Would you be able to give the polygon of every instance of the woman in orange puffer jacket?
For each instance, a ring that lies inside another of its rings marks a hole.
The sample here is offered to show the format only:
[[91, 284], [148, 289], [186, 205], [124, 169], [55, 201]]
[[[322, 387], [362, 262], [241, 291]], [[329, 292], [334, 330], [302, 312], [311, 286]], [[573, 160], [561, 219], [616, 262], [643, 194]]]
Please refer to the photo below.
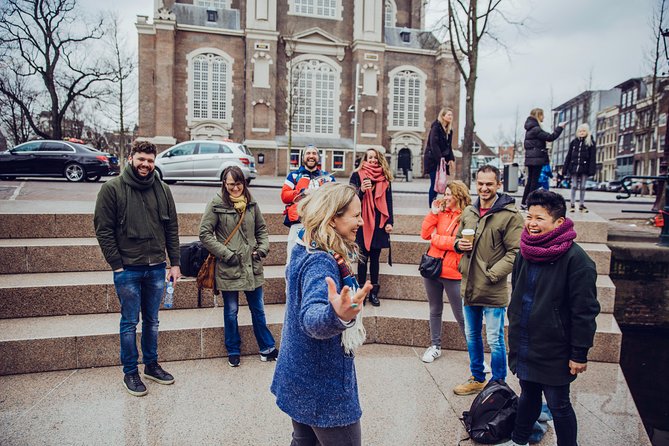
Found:
[[430, 363], [441, 355], [441, 336], [443, 305], [443, 294], [445, 290], [455, 318], [464, 337], [464, 322], [462, 310], [462, 301], [460, 293], [461, 274], [457, 268], [462, 255], [454, 251], [454, 244], [459, 225], [461, 214], [465, 207], [471, 204], [471, 200], [467, 186], [462, 181], [450, 181], [447, 186], [443, 199], [434, 201], [430, 213], [427, 214], [422, 223], [421, 236], [424, 240], [430, 240], [430, 247], [428, 253], [431, 257], [443, 258], [442, 265], [442, 271], [439, 279], [424, 279], [430, 310], [430, 317], [429, 321], [431, 337], [431, 345], [425, 352], [422, 358], [423, 362]]

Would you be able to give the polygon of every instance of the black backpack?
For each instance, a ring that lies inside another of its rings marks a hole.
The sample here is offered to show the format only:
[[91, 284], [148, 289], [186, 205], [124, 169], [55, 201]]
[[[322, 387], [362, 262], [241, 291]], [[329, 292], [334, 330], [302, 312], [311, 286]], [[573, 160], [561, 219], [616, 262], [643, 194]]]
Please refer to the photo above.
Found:
[[514, 392], [504, 381], [490, 381], [474, 400], [469, 411], [464, 411], [461, 419], [471, 439], [478, 443], [489, 444], [496, 444], [509, 439], [513, 430], [517, 411], [518, 397]]
[[189, 277], [197, 277], [198, 273], [209, 253], [200, 241], [195, 241], [190, 243], [180, 245], [181, 267], [181, 275]]

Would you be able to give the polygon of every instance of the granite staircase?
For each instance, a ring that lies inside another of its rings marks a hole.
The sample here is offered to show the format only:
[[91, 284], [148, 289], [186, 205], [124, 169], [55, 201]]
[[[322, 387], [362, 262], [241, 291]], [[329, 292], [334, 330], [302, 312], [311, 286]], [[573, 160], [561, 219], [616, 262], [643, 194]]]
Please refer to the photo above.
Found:
[[[0, 315], [0, 375], [118, 365], [120, 361], [118, 343], [119, 306], [113, 285], [112, 274], [103, 258], [94, 235], [92, 220], [93, 203], [69, 203], [66, 210], [46, 203], [42, 206], [33, 202], [5, 208], [0, 214]], [[428, 308], [422, 279], [417, 272], [417, 264], [428, 243], [418, 237], [423, 210], [404, 210], [395, 219], [395, 232], [392, 237], [394, 266], [382, 265], [380, 283], [381, 307], [366, 306], [364, 317], [370, 343], [425, 347], [429, 346]], [[222, 306], [209, 292], [203, 292], [202, 307], [198, 306], [197, 290], [193, 279], [184, 279], [177, 284], [174, 309], [161, 311], [159, 353], [162, 361], [225, 357]], [[593, 214], [575, 214], [574, 218], [579, 242], [597, 264], [597, 289], [602, 311], [597, 320], [597, 332], [590, 360], [614, 363], [619, 361], [622, 336], [613, 314], [615, 287], [608, 276], [611, 254], [606, 245], [607, 222]], [[263, 209], [270, 234], [270, 253], [266, 261], [265, 300], [268, 326], [279, 341], [285, 302], [284, 266], [287, 229], [282, 225], [283, 217], [278, 208]], [[195, 240], [204, 205], [185, 204], [178, 207], [182, 243]], [[446, 301], [443, 326], [443, 345], [445, 349], [464, 350], [465, 346], [450, 308]], [[254, 354], [257, 349], [253, 335], [249, 311], [241, 310], [239, 316], [243, 354]]]

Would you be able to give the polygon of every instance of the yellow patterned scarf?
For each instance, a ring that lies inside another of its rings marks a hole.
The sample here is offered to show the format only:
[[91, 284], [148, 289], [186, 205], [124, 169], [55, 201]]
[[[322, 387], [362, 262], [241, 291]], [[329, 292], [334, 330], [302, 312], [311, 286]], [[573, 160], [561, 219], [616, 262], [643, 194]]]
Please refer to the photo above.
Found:
[[240, 197], [236, 198], [232, 196], [229, 196], [229, 198], [232, 202], [235, 209], [240, 215], [245, 211], [247, 204], [247, 200], [245, 196], [241, 195]]

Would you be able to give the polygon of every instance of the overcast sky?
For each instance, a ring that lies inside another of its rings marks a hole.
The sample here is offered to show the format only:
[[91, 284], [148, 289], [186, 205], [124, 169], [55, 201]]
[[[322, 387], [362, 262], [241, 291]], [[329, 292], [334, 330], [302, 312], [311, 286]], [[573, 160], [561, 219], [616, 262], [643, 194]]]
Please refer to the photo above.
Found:
[[[507, 16], [518, 19], [529, 18], [528, 25], [519, 29], [501, 24], [496, 25], [494, 31], [508, 47], [508, 53], [498, 47], [490, 46], [480, 54], [477, 90], [475, 100], [477, 133], [488, 145], [496, 145], [501, 132], [512, 139], [518, 113], [519, 128], [518, 137], [523, 138], [522, 126], [531, 108], [542, 107], [547, 111], [577, 95], [591, 85], [591, 89], [608, 89], [627, 79], [651, 73], [646, 57], [652, 44], [651, 13], [656, 0], [503, 0]], [[134, 25], [137, 14], [152, 17], [153, 0], [116, 0], [107, 7], [117, 11], [128, 34], [128, 44], [136, 48], [137, 37]], [[439, 10], [446, 0], [432, 0], [428, 13], [428, 27], [441, 14]], [[96, 0], [78, 0], [79, 4], [92, 13], [100, 11], [100, 2]], [[464, 85], [462, 91], [460, 129], [464, 128]], [[545, 127], [551, 126], [547, 119]]]

